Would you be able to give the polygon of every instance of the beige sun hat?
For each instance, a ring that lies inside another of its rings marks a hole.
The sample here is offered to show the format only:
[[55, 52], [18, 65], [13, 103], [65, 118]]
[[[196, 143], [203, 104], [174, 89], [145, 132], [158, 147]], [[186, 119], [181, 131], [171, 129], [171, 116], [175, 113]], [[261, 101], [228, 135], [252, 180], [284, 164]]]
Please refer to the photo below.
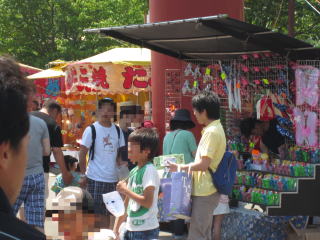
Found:
[[75, 210], [79, 209], [80, 204], [82, 207], [83, 208], [85, 204], [87, 209], [88, 207], [88, 203], [91, 202], [93, 203], [93, 200], [89, 192], [79, 187], [72, 186], [68, 186], [70, 187], [63, 188], [59, 193], [54, 199], [52, 199], [51, 209], [54, 210]]

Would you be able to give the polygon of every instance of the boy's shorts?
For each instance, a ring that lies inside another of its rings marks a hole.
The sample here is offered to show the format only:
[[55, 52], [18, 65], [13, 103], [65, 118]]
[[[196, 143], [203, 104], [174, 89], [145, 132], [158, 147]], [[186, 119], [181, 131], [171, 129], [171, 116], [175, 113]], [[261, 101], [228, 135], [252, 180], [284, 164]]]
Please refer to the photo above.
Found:
[[154, 229], [145, 231], [128, 231], [128, 230], [124, 233], [124, 237], [123, 240], [155, 240], [159, 239], [159, 228]]
[[25, 213], [25, 217], [28, 224], [41, 228], [45, 227], [44, 226], [45, 208], [44, 204], [45, 188], [45, 181], [43, 173], [29, 175], [24, 178], [24, 182], [19, 195], [13, 207], [14, 214], [16, 214], [23, 203], [24, 203]]
[[112, 214], [106, 209], [105, 203], [103, 201], [102, 193], [103, 194], [108, 193], [116, 190], [116, 188], [117, 182], [111, 183], [96, 181], [88, 178], [87, 187], [88, 192], [89, 192], [94, 200], [94, 210], [95, 214], [107, 215], [108, 216]]

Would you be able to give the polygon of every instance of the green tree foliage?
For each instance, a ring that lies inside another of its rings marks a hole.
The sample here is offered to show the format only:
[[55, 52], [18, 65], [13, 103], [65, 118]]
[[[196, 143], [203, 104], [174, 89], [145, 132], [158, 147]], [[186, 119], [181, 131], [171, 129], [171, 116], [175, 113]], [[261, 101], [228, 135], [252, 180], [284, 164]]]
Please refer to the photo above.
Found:
[[0, 0], [0, 53], [13, 55], [18, 61], [34, 66], [43, 67], [49, 62], [56, 59], [71, 60], [82, 59], [118, 46], [127, 46], [127, 43], [121, 43], [112, 39], [102, 39], [96, 34], [83, 33], [83, 30], [87, 28], [93, 28], [143, 23], [145, 14], [148, 10], [147, 1], [141, 0], [27, 0]]
[[[288, 0], [245, 0], [245, 18], [246, 22], [257, 25], [286, 34], [288, 34]], [[310, 6], [303, 0], [296, 0], [295, 7], [295, 37], [299, 39], [307, 42], [320, 48], [320, 15], [310, 8]], [[320, 11], [320, 4], [318, 0], [307, 0], [314, 6]]]

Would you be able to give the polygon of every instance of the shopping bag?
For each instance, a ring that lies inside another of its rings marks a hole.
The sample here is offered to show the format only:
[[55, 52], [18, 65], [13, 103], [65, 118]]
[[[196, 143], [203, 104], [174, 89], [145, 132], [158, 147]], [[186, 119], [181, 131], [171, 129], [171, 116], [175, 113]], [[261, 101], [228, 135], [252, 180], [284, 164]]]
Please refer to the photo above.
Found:
[[191, 213], [191, 196], [192, 184], [191, 175], [185, 172], [173, 172], [171, 176], [171, 181], [172, 181], [171, 185], [170, 214], [173, 216], [180, 219], [190, 219]]
[[166, 222], [176, 219], [171, 215], [170, 210], [171, 192], [172, 184], [172, 179], [170, 178], [162, 178], [160, 181], [160, 193], [158, 201], [159, 215], [160, 222]]

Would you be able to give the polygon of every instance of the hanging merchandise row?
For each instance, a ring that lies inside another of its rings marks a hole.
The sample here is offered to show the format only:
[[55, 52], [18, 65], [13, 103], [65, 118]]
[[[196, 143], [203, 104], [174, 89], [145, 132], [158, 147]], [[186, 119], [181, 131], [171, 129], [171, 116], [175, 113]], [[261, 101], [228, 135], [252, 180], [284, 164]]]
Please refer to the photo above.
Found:
[[[244, 55], [236, 59], [206, 61], [201, 60], [189, 62], [183, 65], [178, 76], [175, 81], [171, 73], [166, 72], [166, 107], [169, 114], [181, 106], [181, 96], [191, 97], [203, 91], [214, 91], [219, 95], [222, 109], [221, 113], [228, 141], [229, 150], [235, 154], [238, 160], [238, 168], [235, 185], [232, 194], [232, 198], [240, 201], [253, 203], [264, 206], [265, 212], [270, 215], [290, 215], [296, 213], [303, 215], [310, 215], [315, 214], [313, 201], [309, 206], [301, 207], [301, 211], [293, 210], [292, 204], [288, 202], [288, 192], [292, 202], [297, 206], [301, 206], [301, 194], [309, 194], [303, 198], [312, 198], [316, 186], [320, 187], [320, 182], [316, 183], [320, 169], [319, 128], [319, 97], [320, 61], [301, 61], [293, 62], [276, 54], [267, 52], [248, 55]], [[275, 129], [269, 141], [282, 146], [275, 150], [267, 153], [261, 149], [264, 144], [261, 136], [244, 137], [240, 130], [240, 122], [247, 118], [255, 119], [263, 123], [267, 122]], [[311, 186], [306, 189], [301, 189], [301, 186]], [[316, 214], [320, 214], [319, 207]], [[180, 91], [176, 90], [179, 85]], [[304, 183], [308, 181], [309, 185]]]

